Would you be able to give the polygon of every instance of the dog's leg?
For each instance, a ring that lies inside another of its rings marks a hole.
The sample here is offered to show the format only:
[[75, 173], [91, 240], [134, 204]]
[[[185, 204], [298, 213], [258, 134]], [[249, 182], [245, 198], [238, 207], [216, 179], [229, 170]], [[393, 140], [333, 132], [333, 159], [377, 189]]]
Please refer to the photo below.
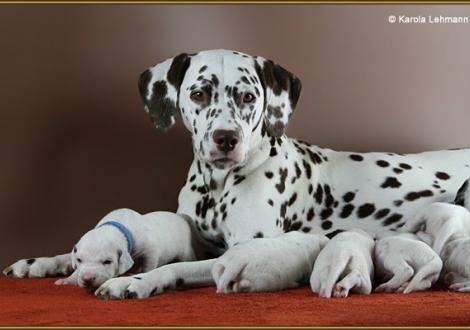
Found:
[[437, 280], [440, 274], [442, 267], [442, 262], [440, 258], [436, 256], [436, 257], [429, 262], [416, 272], [415, 276], [411, 280], [407, 286], [403, 290], [404, 294], [410, 293], [414, 291], [420, 291], [425, 290], [431, 287], [433, 283]]
[[414, 271], [412, 267], [408, 265], [405, 261], [401, 260], [394, 260], [393, 258], [389, 258], [384, 262], [384, 266], [385, 270], [393, 274], [393, 277], [388, 281], [378, 286], [375, 290], [375, 292], [393, 292], [397, 290], [404, 283], [409, 281], [413, 275]]
[[65, 278], [57, 279], [59, 280], [55, 281], [55, 285], [78, 285], [78, 272], [76, 269], [69, 277]]
[[3, 274], [7, 276], [19, 278], [27, 278], [48, 277], [69, 275], [72, 270], [72, 262], [70, 253], [67, 254], [59, 255], [52, 257], [47, 257], [24, 259], [19, 260], [3, 270]]
[[171, 290], [189, 287], [196, 287], [209, 286], [214, 284], [211, 272], [212, 267], [216, 259], [209, 259], [200, 261], [182, 262], [165, 265], [149, 272], [140, 274], [133, 276], [113, 278], [107, 281], [103, 284], [95, 291], [95, 295], [99, 298], [106, 299], [119, 299], [144, 298], [161, 293], [167, 290]]

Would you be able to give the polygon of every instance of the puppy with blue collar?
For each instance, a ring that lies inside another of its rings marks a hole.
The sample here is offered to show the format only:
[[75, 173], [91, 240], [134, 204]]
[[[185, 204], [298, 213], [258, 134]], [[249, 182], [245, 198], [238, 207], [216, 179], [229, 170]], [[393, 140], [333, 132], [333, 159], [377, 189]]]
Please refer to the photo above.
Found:
[[61, 285], [68, 284], [90, 289], [98, 287], [109, 279], [113, 278], [128, 272], [147, 272], [161, 265], [179, 261], [191, 261], [197, 259], [191, 242], [192, 227], [184, 216], [168, 212], [154, 212], [143, 215], [130, 209], [119, 209], [111, 212], [98, 222], [97, 226], [85, 234], [74, 247], [71, 253], [73, 272], [69, 277], [57, 280], [54, 284]]

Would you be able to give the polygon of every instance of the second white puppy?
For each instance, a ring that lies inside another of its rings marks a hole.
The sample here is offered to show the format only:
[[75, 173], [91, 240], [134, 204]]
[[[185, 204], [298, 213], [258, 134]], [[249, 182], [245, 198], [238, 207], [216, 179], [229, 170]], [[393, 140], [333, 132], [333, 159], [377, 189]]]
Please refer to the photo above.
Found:
[[362, 294], [370, 294], [372, 289], [372, 279], [374, 271], [372, 257], [374, 245], [374, 241], [371, 236], [362, 230], [357, 229], [340, 233], [331, 239], [326, 246], [320, 253], [314, 265], [310, 280], [312, 291], [319, 294], [319, 296], [328, 298], [332, 297], [347, 297], [350, 291]]
[[[184, 261], [196, 260], [191, 243], [191, 226], [183, 216], [168, 212], [155, 212], [142, 215], [130, 209], [119, 209], [111, 212], [98, 222], [97, 226], [85, 234], [74, 247], [71, 255], [74, 271], [69, 277], [57, 280], [56, 285], [71, 284], [90, 289], [97, 287], [109, 279], [128, 272], [133, 266], [135, 261], [139, 261], [136, 270], [145, 272], [175, 260]], [[173, 247], [171, 250], [165, 249], [169, 246]]]
[[378, 276], [389, 280], [376, 288], [374, 292], [399, 292], [408, 293], [428, 289], [438, 280], [442, 267], [442, 262], [439, 256], [425, 243], [419, 240], [415, 235], [408, 233], [401, 233], [380, 238], [376, 243], [374, 251], [375, 271]]
[[319, 252], [328, 243], [328, 238], [322, 235], [301, 233], [293, 231], [274, 238], [259, 238], [234, 246], [217, 259], [212, 269], [212, 273], [218, 293], [275, 291], [296, 287], [303, 283], [307, 282], [315, 260]]

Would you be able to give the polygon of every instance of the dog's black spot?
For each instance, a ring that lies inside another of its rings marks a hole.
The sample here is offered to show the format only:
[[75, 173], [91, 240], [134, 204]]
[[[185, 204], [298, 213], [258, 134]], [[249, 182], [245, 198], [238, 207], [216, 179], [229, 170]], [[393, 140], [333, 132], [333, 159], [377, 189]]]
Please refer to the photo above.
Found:
[[327, 220], [328, 221], [325, 221], [321, 224], [322, 228], [322, 229], [327, 230], [331, 228], [332, 226], [332, 222]]
[[273, 206], [274, 204], [272, 199], [269, 199], [268, 202], [269, 205]]
[[124, 298], [127, 299], [134, 299], [138, 298], [138, 296], [137, 292], [133, 291], [126, 290], [124, 294]]
[[382, 167], [388, 167], [390, 165], [389, 162], [388, 162], [384, 160], [379, 160], [375, 163], [379, 166]]
[[303, 165], [305, 169], [307, 178], [310, 179], [311, 177], [312, 172], [310, 164], [304, 159], [303, 161]]
[[325, 199], [325, 206], [330, 209], [334, 202], [334, 197], [332, 196], [330, 188], [328, 184], [326, 184], [324, 185]]
[[297, 198], [297, 193], [294, 193], [290, 198], [288, 202], [288, 206], [292, 206], [295, 202]]
[[348, 204], [344, 205], [340, 214], [341, 219], [342, 218], [346, 218], [349, 217], [355, 208], [356, 207], [352, 204]]
[[433, 192], [430, 190], [423, 190], [421, 191], [413, 192], [409, 192], [405, 197], [406, 200], [409, 201], [414, 201], [420, 198], [433, 196]]
[[399, 174], [403, 172], [403, 169], [399, 168], [394, 168], [393, 171], [397, 174]]
[[398, 188], [402, 185], [400, 181], [399, 181], [394, 177], [387, 177], [385, 181], [382, 183], [381, 188]]
[[261, 232], [257, 232], [253, 237], [254, 238], [263, 238], [264, 236], [265, 235]]
[[289, 231], [295, 231], [299, 230], [302, 224], [301, 222], [295, 222], [292, 224], [291, 225], [289, 229]]
[[337, 235], [338, 234], [342, 232], [344, 232], [344, 230], [338, 229], [325, 235], [327, 237], [330, 239]]
[[314, 193], [314, 197], [317, 203], [320, 204], [322, 203], [323, 197], [323, 189], [321, 185], [319, 184], [318, 183], [316, 192]]
[[311, 227], [303, 227], [302, 230], [304, 233], [309, 233], [311, 231]]
[[273, 178], [273, 173], [269, 171], [267, 172], [265, 172], [265, 176], [269, 179]]
[[235, 175], [234, 178], [234, 185], [238, 185], [239, 184], [244, 180], [245, 180], [245, 176], [237, 175]]
[[323, 209], [321, 213], [320, 214], [322, 220], [324, 220], [328, 218], [332, 215], [334, 210], [331, 208], [326, 208], [328, 209]]
[[10, 276], [13, 274], [13, 270], [11, 268], [7, 273], [7, 274], [5, 275]]
[[446, 180], [450, 179], [450, 175], [448, 173], [444, 172], [436, 172], [435, 174], [438, 179], [442, 180]]
[[358, 208], [357, 213], [357, 214], [359, 218], [363, 218], [367, 217], [372, 214], [375, 210], [376, 209], [373, 203], [365, 203]]
[[275, 147], [271, 147], [270, 152], [270, 157], [273, 157], [277, 155], [277, 151]]
[[311, 208], [308, 210], [307, 217], [307, 221], [311, 221], [313, 219], [314, 215], [315, 215], [314, 210], [315, 209]]
[[201, 67], [198, 72], [201, 73], [203, 73], [208, 67], [209, 66], [205, 65]]
[[32, 259], [27, 259], [26, 262], [28, 265], [32, 265], [36, 260], [35, 258], [30, 258]]
[[352, 160], [357, 161], [363, 161], [364, 157], [363, 159], [363, 156], [356, 154], [351, 154], [350, 157]]
[[137, 276], [135, 276], [132, 278], [139, 280], [143, 279], [142, 278]]
[[402, 205], [403, 204], [403, 200], [395, 200], [394, 203], [394, 205], [398, 207]]
[[277, 184], [275, 186], [279, 193], [283, 193], [285, 190], [285, 183], [288, 173], [288, 168], [282, 169], [283, 168], [279, 169], [280, 178], [280, 182]]
[[156, 295], [157, 291], [158, 293], [158, 288], [157, 287], [155, 288], [151, 291], [150, 296], [152, 296]]
[[236, 201], [236, 197], [234, 197], [231, 201], [232, 206]]
[[409, 170], [412, 169], [412, 166], [406, 163], [401, 163], [400, 162], [399, 167], [405, 170]]
[[312, 195], [313, 189], [313, 185], [311, 184], [309, 184], [308, 191], [309, 196], [311, 193]]
[[395, 213], [391, 215], [386, 219], [385, 219], [383, 223], [385, 227], [386, 226], [387, 226], [397, 222], [403, 217], [403, 215], [396, 213]]
[[348, 203], [352, 201], [355, 197], [355, 193], [353, 192], [347, 192], [347, 193], [343, 195], [343, 201], [346, 203]]

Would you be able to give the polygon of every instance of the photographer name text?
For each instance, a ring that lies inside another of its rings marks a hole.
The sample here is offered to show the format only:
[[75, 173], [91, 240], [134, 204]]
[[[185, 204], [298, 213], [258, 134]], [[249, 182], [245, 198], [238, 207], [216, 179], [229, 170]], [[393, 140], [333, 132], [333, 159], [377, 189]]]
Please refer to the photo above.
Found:
[[426, 16], [420, 16], [393, 15], [389, 16], [389, 23], [409, 24], [427, 24], [425, 23], [432, 24], [469, 24], [469, 17], [461, 16], [430, 16], [432, 15]]

